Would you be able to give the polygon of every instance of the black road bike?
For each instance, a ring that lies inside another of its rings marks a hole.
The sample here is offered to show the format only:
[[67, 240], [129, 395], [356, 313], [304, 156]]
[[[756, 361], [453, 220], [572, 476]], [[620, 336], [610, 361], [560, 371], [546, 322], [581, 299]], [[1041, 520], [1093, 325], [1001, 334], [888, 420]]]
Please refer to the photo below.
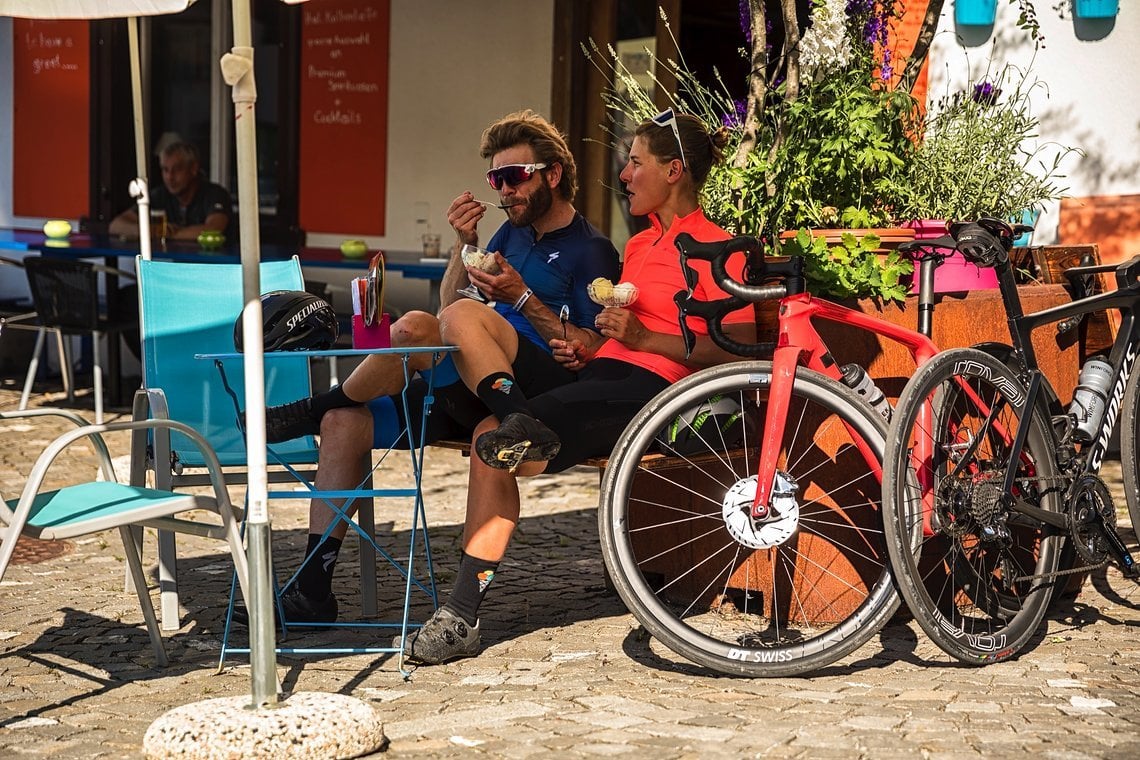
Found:
[[[1132, 579], [1139, 575], [1134, 560], [1116, 532], [1116, 511], [1109, 492], [1098, 474], [1115, 427], [1121, 423], [1121, 457], [1127, 505], [1134, 526], [1140, 526], [1140, 466], [1137, 449], [1140, 436], [1140, 374], [1135, 372], [1140, 339], [1135, 310], [1140, 300], [1140, 256], [1120, 265], [1077, 266], [1065, 274], [1078, 287], [1097, 274], [1114, 272], [1118, 290], [1086, 296], [1080, 286], [1072, 302], [1027, 314], [1023, 313], [1009, 255], [1013, 240], [1024, 228], [991, 218], [954, 226], [943, 244], [961, 251], [969, 261], [996, 269], [1010, 328], [1013, 354], [1006, 362], [976, 348], [950, 349], [920, 366], [900, 396], [889, 429], [884, 465], [883, 508], [888, 552], [900, 592], [923, 630], [944, 651], [966, 663], [985, 664], [1013, 657], [1031, 641], [1042, 622], [1054, 586], [1070, 574], [1113, 563]], [[1034, 329], [1055, 324], [1060, 335], [1073, 330], [1087, 313], [1114, 308], [1122, 313], [1119, 331], [1108, 357], [1087, 362], [1069, 408], [1062, 409], [1038, 365], [1030, 337]], [[1081, 560], [1063, 569], [1061, 557], [1066, 538]]]

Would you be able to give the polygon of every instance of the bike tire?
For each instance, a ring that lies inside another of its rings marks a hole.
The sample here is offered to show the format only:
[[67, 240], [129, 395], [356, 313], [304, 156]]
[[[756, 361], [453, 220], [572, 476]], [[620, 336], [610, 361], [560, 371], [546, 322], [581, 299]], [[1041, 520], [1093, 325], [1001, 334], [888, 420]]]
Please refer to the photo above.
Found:
[[[885, 444], [886, 422], [863, 400], [837, 381], [801, 367], [796, 372], [779, 468], [798, 479], [798, 514], [783, 513], [771, 524], [779, 529], [773, 545], [755, 549], [735, 537], [728, 524], [739, 525], [742, 505], [751, 506], [766, 403], [773, 376], [771, 362], [746, 361], [704, 369], [661, 392], [633, 419], [615, 446], [602, 483], [598, 524], [604, 560], [615, 588], [631, 612], [656, 639], [686, 659], [722, 673], [753, 677], [795, 676], [831, 664], [868, 641], [899, 607], [882, 532], [880, 464]], [[708, 435], [694, 434], [693, 450], [679, 456], [675, 447], [664, 447], [671, 458], [656, 454], [658, 434], [682, 415], [717, 396], [733, 399], [740, 409], [740, 425], [731, 441], [720, 423]], [[858, 453], [855, 441], [866, 441], [867, 456]]]
[[1126, 385], [1122, 400], [1120, 432], [1121, 464], [1126, 503], [1133, 531], [1140, 541], [1140, 491], [1140, 464], [1136, 458], [1140, 452], [1140, 374], [1133, 365], [1133, 370]]
[[[1060, 513], [1061, 503], [1049, 416], [1044, 402], [1026, 416], [1024, 390], [1016, 374], [1002, 362], [976, 349], [956, 349], [940, 353], [918, 369], [900, 396], [890, 428], [884, 471], [884, 518], [890, 556], [901, 594], [924, 632], [945, 652], [965, 663], [980, 665], [1012, 658], [1037, 634], [1055, 585], [1064, 537], [1061, 531], [1018, 513], [1004, 503], [1001, 493], [1009, 457], [1009, 444], [1021, 424], [1030, 424], [1015, 486], [1016, 497], [1047, 511]], [[932, 434], [935, 444], [929, 461], [916, 463], [912, 454], [915, 439]], [[937, 483], [931, 490], [930, 529], [924, 530], [923, 487]], [[923, 425], [921, 412], [927, 400], [931, 399], [931, 423]], [[984, 425], [989, 409], [1001, 426]]]

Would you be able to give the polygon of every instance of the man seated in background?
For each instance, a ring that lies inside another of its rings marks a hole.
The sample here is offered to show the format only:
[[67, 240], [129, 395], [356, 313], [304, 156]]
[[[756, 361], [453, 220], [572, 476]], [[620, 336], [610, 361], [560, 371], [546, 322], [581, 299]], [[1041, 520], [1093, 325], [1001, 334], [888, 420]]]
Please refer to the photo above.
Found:
[[[165, 214], [164, 230], [152, 229], [150, 235], [164, 239], [185, 240], [196, 240], [201, 232], [209, 230], [225, 233], [232, 217], [232, 200], [228, 191], [220, 185], [209, 181], [202, 172], [196, 148], [189, 143], [178, 141], [167, 145], [159, 152], [163, 184], [150, 190], [150, 207], [152, 212], [161, 211]], [[139, 238], [139, 220], [136, 206], [132, 206], [121, 213], [109, 225], [110, 234], [126, 238]]]

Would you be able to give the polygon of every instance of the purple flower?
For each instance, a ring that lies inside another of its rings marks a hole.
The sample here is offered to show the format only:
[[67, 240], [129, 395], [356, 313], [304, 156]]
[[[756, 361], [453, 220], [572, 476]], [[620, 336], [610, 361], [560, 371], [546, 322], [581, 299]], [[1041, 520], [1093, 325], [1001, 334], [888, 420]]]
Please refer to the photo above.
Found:
[[886, 16], [873, 16], [868, 21], [865, 30], [865, 39], [870, 43], [877, 43], [884, 46], [888, 40], [888, 25]]
[[749, 0], [739, 0], [739, 19], [740, 27], [744, 35], [748, 47], [751, 48], [752, 43], [751, 20], [751, 12]]
[[882, 52], [882, 58], [879, 76], [882, 81], [888, 82], [893, 78], [892, 51], [888, 48], [884, 48]]
[[973, 86], [972, 99], [982, 105], [991, 106], [995, 105], [1002, 91], [994, 86], [991, 82], [983, 81]]
[[747, 104], [745, 100], [733, 100], [734, 112], [725, 114], [722, 119], [722, 124], [729, 129], [737, 128], [743, 125], [745, 120]]

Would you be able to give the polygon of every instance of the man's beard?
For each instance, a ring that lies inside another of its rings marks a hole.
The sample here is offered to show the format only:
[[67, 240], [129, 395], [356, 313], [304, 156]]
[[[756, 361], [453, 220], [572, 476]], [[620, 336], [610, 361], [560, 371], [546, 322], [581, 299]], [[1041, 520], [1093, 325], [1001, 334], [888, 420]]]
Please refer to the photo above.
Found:
[[532, 225], [536, 220], [544, 216], [553, 206], [553, 194], [551, 188], [545, 182], [541, 182], [538, 189], [522, 204], [523, 208], [517, 218], [508, 213], [509, 222], [515, 227], [520, 228]]

